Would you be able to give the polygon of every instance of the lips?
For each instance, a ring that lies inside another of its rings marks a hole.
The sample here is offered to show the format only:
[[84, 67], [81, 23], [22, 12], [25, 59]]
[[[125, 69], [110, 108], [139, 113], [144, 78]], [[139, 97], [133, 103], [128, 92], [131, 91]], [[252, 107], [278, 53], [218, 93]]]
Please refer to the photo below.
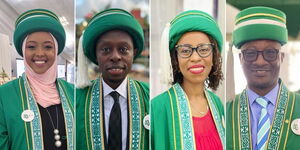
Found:
[[192, 65], [194, 66], [190, 66], [188, 69], [188, 71], [194, 74], [199, 74], [203, 72], [205, 67], [202, 65]]
[[36, 66], [41, 67], [42, 67], [48, 62], [45, 60], [33, 60], [33, 62]]
[[107, 70], [110, 74], [115, 75], [119, 75], [124, 73], [125, 67], [115, 66], [113, 67], [109, 67]]
[[267, 75], [267, 73], [271, 71], [270, 69], [251, 69], [251, 70], [255, 75], [255, 76], [259, 77], [263, 77]]
[[43, 64], [47, 62], [45, 61], [34, 61], [34, 63], [39, 64]]

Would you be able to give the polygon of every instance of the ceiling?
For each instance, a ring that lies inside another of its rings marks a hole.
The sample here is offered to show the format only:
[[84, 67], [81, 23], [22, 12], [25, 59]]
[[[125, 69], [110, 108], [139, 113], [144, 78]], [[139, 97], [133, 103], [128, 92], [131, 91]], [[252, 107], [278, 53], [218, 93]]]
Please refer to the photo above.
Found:
[[61, 21], [63, 21], [63, 25], [65, 29], [67, 38], [66, 43], [65, 49], [64, 50], [61, 54], [62, 57], [72, 63], [74, 63], [74, 44], [75, 38], [74, 33], [75, 29], [74, 22], [74, 0], [1, 0], [0, 3], [0, 33], [4, 33], [10, 37], [10, 41], [12, 42], [12, 37], [14, 29], [15, 21], [18, 16], [24, 12], [30, 9], [40, 8], [47, 9], [54, 12], [56, 14], [60, 17]]

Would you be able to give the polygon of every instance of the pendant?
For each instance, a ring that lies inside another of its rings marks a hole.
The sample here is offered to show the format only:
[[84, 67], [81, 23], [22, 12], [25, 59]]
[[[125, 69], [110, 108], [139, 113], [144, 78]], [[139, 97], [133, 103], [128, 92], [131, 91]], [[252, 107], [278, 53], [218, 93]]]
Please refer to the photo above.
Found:
[[55, 135], [54, 138], [56, 140], [60, 140], [60, 135]]
[[54, 135], [59, 134], [59, 130], [58, 129], [54, 129], [54, 134], [56, 134]]
[[57, 147], [61, 147], [62, 144], [60, 140], [59, 130], [58, 129], [54, 129], [54, 135], [55, 133], [54, 137], [55, 141], [55, 146]]
[[60, 142], [59, 140], [55, 142], [55, 146], [57, 147], [61, 147], [62, 144], [61, 141]]

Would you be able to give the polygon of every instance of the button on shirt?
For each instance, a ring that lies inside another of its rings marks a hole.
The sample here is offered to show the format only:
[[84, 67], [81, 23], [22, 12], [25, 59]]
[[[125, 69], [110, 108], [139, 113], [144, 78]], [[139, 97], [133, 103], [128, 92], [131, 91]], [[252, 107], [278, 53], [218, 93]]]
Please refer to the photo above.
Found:
[[[250, 118], [251, 126], [252, 146], [254, 150], [257, 149], [257, 128], [260, 116], [261, 108], [261, 107], [255, 100], [259, 97], [261, 97], [253, 91], [251, 89], [247, 88], [247, 91], [250, 109]], [[272, 123], [274, 115], [274, 111], [279, 90], [279, 84], [277, 84], [271, 91], [264, 96], [262, 97], [270, 102], [269, 103], [267, 106], [267, 111], [270, 117], [270, 123], [272, 127]]]
[[104, 80], [102, 80], [103, 86], [104, 107], [105, 120], [105, 124], [106, 138], [108, 143], [109, 127], [109, 121], [110, 113], [112, 109], [114, 102], [114, 100], [112, 96], [110, 96], [110, 93], [114, 91], [118, 92], [120, 95], [119, 100], [121, 112], [122, 122], [122, 150], [126, 150], [127, 131], [127, 125], [128, 127], [127, 121], [128, 123], [127, 116], [127, 78], [125, 78], [123, 82], [119, 85], [119, 87], [114, 90], [110, 86], [106, 84]]

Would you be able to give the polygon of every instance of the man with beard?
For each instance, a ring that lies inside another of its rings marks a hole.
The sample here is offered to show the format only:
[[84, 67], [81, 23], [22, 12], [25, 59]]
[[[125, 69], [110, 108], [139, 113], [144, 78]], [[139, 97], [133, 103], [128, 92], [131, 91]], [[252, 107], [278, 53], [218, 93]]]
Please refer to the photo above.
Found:
[[300, 95], [293, 92], [290, 92], [279, 77], [280, 67], [284, 57], [282, 46], [287, 43], [288, 38], [286, 24], [286, 16], [282, 11], [267, 7], [262, 7], [261, 6], [248, 8], [243, 10], [236, 16], [235, 27], [233, 34], [233, 44], [242, 51], [239, 56], [247, 82], [247, 86], [242, 93], [238, 94], [233, 101], [228, 102], [226, 107], [227, 111], [226, 139], [227, 143], [227, 149], [252, 149], [256, 150], [269, 149], [297, 149], [297, 141], [300, 142]]
[[[126, 11], [121, 9], [108, 9], [97, 14], [92, 18], [84, 32], [82, 38], [82, 45], [79, 45], [79, 49], [82, 47], [83, 53], [80, 49], [78, 55], [84, 54], [90, 61], [99, 66], [100, 77], [92, 82], [89, 86], [84, 88], [84, 84], [80, 80], [84, 79], [84, 71], [82, 71], [84, 65], [80, 63], [78, 65], [77, 87], [83, 88], [77, 90], [76, 113], [76, 130], [77, 134], [76, 139], [77, 149], [114, 150], [143, 149], [148, 149], [148, 126], [143, 124], [143, 120], [148, 115], [149, 91], [148, 84], [131, 79], [127, 76], [130, 71], [134, 59], [140, 54], [143, 49], [144, 41], [144, 37], [142, 27], [132, 15]], [[84, 57], [80, 55], [78, 61], [83, 61]]]

